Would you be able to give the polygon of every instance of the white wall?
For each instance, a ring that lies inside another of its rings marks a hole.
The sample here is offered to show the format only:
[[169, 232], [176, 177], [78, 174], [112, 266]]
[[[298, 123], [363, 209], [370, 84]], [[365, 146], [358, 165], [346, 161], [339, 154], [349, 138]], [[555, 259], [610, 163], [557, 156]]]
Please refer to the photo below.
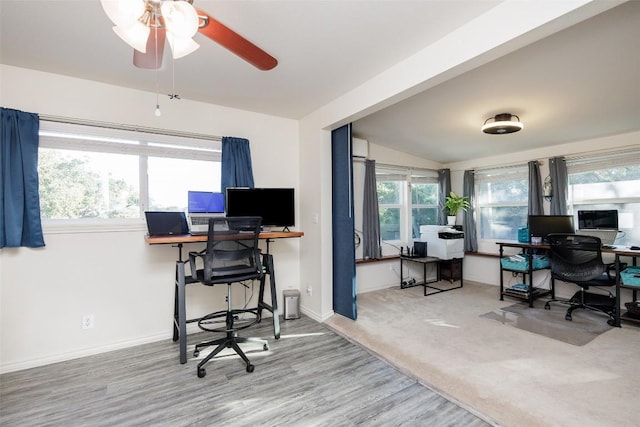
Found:
[[[44, 227], [46, 248], [5, 248], [0, 250], [0, 371], [10, 371], [161, 339], [172, 339], [173, 279], [177, 249], [170, 246], [148, 246], [144, 240], [145, 228], [142, 220], [139, 229], [117, 232], [110, 230], [60, 234]], [[1, 67], [2, 106], [41, 114], [224, 136], [246, 137], [251, 141], [254, 175], [256, 186], [295, 187], [299, 204], [298, 163], [290, 160], [299, 157], [298, 126], [296, 121], [185, 100], [161, 102], [162, 117], [154, 117], [155, 94], [7, 66]], [[279, 300], [282, 305], [282, 289], [300, 289], [300, 239], [281, 239], [269, 245], [275, 260]], [[191, 317], [224, 308], [225, 287], [213, 289], [192, 285], [187, 290], [187, 314]], [[81, 330], [81, 317], [86, 314], [94, 314], [95, 328]], [[234, 301], [244, 301], [244, 295], [236, 295]], [[194, 244], [184, 250], [201, 248]]]

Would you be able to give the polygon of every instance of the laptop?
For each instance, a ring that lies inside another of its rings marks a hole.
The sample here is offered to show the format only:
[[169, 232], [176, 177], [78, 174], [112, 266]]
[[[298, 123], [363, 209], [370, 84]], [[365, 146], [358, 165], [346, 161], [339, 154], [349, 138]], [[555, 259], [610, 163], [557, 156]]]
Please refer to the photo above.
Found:
[[609, 246], [614, 245], [618, 234], [618, 210], [578, 210], [578, 220], [579, 228], [576, 232], [576, 234], [596, 236], [601, 239], [602, 245]]
[[225, 212], [225, 200], [224, 193], [216, 192], [194, 191], [188, 191], [188, 217], [189, 229], [191, 234], [207, 234], [209, 218], [220, 216], [224, 216]]
[[187, 220], [184, 212], [166, 211], [146, 211], [145, 214], [149, 236], [160, 236], [183, 235], [189, 234], [189, 230]]

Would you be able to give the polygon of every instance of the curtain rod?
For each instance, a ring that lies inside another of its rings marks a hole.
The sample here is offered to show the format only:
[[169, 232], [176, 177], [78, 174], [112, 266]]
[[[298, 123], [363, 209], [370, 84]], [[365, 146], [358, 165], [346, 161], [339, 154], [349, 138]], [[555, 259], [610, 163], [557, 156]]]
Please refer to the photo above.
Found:
[[139, 132], [187, 138], [216, 141], [221, 141], [222, 137], [218, 136], [169, 130], [131, 125], [105, 122], [64, 117], [39, 114], [40, 120], [60, 123], [98, 127]]
[[[414, 170], [421, 170], [433, 172], [438, 172], [438, 170], [437, 169], [433, 169], [411, 166], [401, 165], [380, 163], [376, 161], [376, 166], [386, 167], [393, 168], [402, 168]], [[369, 159], [365, 157], [357, 156], [352, 156], [352, 161], [357, 162], [364, 162], [367, 160], [372, 160], [374, 159]]]

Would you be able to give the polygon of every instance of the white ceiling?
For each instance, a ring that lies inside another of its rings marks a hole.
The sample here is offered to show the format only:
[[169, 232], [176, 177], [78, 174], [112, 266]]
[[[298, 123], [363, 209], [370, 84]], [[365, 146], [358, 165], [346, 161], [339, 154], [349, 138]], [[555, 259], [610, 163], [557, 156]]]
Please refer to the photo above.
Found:
[[[378, 0], [236, 1], [194, 0], [194, 4], [276, 57], [280, 64], [271, 71], [260, 71], [202, 35], [195, 36], [201, 49], [173, 63], [167, 56], [160, 72], [137, 69], [132, 64], [132, 50], [114, 34], [98, 0], [0, 0], [0, 63], [51, 72], [153, 92], [159, 85], [161, 94], [176, 93], [183, 98], [296, 119], [302, 118], [460, 27], [497, 5], [501, 1]], [[354, 136], [443, 163], [459, 161], [614, 134], [640, 130], [640, 1], [630, 1], [375, 113], [354, 122]], [[525, 124], [525, 129], [515, 135], [485, 136], [478, 130], [486, 118], [501, 112], [517, 113]]]

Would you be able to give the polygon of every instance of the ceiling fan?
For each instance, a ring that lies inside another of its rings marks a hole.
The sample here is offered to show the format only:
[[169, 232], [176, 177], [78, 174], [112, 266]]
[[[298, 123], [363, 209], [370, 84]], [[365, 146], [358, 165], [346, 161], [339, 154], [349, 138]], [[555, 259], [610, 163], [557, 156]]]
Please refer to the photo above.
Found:
[[165, 42], [169, 42], [174, 60], [196, 51], [200, 45], [191, 38], [198, 32], [219, 44], [261, 70], [270, 70], [277, 66], [278, 61], [266, 52], [203, 11], [192, 6], [193, 0], [101, 0], [103, 8], [115, 25], [112, 30], [134, 49], [133, 63], [137, 67], [147, 69], [156, 69], [161, 68]]

